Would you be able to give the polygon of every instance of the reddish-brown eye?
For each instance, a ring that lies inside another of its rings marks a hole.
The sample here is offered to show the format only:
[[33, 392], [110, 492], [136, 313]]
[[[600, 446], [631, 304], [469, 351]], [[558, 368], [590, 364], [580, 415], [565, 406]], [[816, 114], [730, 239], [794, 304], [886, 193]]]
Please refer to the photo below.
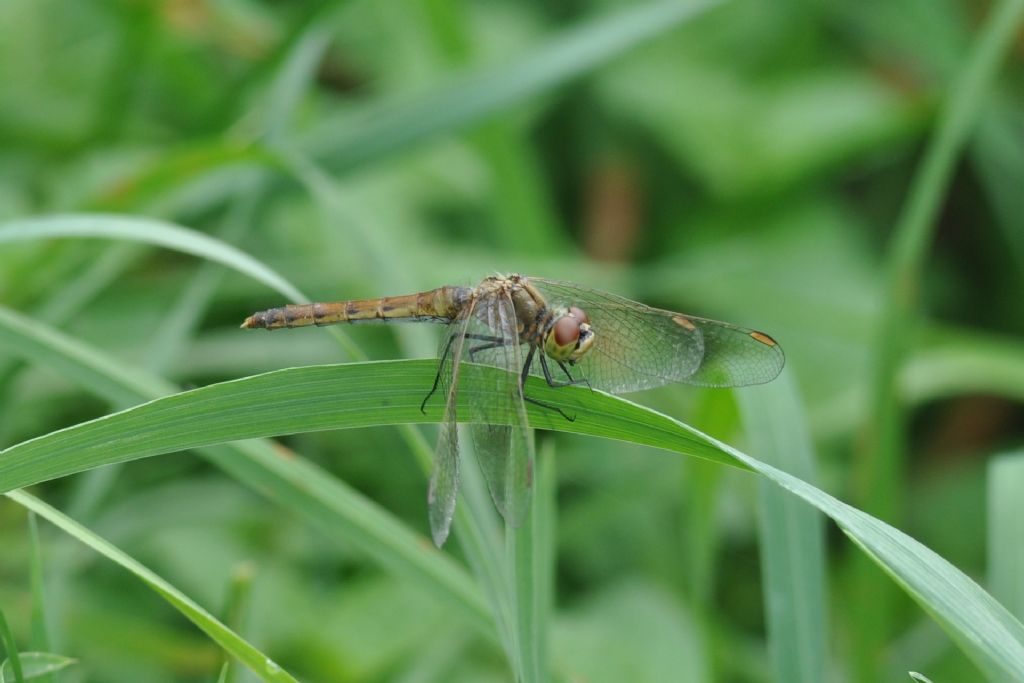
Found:
[[570, 316], [564, 316], [555, 321], [553, 332], [554, 332], [556, 345], [560, 347], [564, 347], [574, 343], [578, 340], [580, 331], [579, 329], [580, 321]]
[[581, 309], [574, 306], [569, 308], [569, 314], [575, 318], [583, 323], [590, 323], [589, 318], [585, 312]]

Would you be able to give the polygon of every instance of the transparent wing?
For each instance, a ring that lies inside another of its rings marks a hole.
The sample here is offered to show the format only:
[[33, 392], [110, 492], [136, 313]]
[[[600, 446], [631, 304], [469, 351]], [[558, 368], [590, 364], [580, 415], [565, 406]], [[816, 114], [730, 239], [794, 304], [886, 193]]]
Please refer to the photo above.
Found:
[[487, 391], [473, 397], [470, 403], [476, 421], [471, 427], [476, 455], [496, 506], [508, 523], [518, 527], [528, 511], [532, 491], [533, 449], [519, 377], [524, 363], [524, 350], [519, 340], [513, 303], [504, 292], [495, 291], [478, 301], [467, 329], [463, 360], [498, 367], [504, 371]]
[[546, 299], [549, 306], [578, 306], [589, 316], [595, 336], [592, 349], [576, 366], [593, 387], [616, 393], [630, 392], [676, 382], [715, 387], [730, 387], [764, 383], [772, 380], [780, 373], [784, 364], [784, 354], [775, 341], [766, 334], [720, 322], [654, 308], [622, 297], [568, 283], [537, 278], [528, 279]]
[[454, 513], [459, 485], [459, 461], [457, 403], [460, 363], [466, 344], [466, 331], [472, 316], [472, 302], [453, 324], [449, 325], [441, 343], [438, 376], [445, 401], [445, 414], [441, 425], [428, 492], [428, 513], [432, 537], [437, 547], [441, 547], [448, 537]]

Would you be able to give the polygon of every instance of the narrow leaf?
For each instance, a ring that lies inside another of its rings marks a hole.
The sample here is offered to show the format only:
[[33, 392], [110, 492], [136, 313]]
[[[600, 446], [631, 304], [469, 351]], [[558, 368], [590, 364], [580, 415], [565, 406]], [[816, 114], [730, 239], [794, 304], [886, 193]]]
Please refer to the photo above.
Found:
[[[25, 680], [38, 679], [66, 668], [76, 663], [75, 659], [53, 653], [43, 652], [21, 652], [19, 656]], [[7, 659], [0, 668], [0, 683], [17, 680], [12, 665], [12, 661]]]
[[297, 683], [295, 679], [271, 659], [262, 653], [165, 580], [111, 544], [41, 500], [22, 491], [9, 491], [6, 495], [14, 501], [31, 510], [92, 549], [133, 573], [169, 603], [263, 680], [284, 683]]
[[0, 244], [22, 241], [58, 238], [100, 238], [142, 242], [187, 253], [220, 263], [265, 284], [295, 301], [302, 301], [305, 297], [282, 277], [249, 255], [226, 243], [203, 234], [168, 222], [150, 218], [109, 214], [69, 214], [34, 218], [23, 218], [0, 224]]
[[[758, 498], [760, 541], [769, 644], [776, 681], [815, 683], [825, 680], [827, 654], [829, 643], [825, 606], [828, 602], [825, 580], [824, 524], [821, 514], [804, 502], [789, 495], [766, 479], [759, 483]], [[765, 460], [809, 482], [816, 481], [816, 469], [811, 439], [795, 384], [787, 371], [771, 384], [737, 391], [740, 408], [752, 448]]]
[[[292, 368], [222, 383], [162, 398], [109, 416], [33, 439], [0, 452], [0, 486], [8, 488], [51, 479], [95, 466], [239, 439], [327, 429], [440, 420], [441, 412], [436, 405], [429, 406], [425, 416], [419, 409], [423, 388], [431, 383], [437, 366], [433, 360], [417, 360]], [[984, 671], [1024, 679], [1024, 626], [970, 578], [911, 537], [799, 479], [739, 451], [669, 417], [617, 397], [577, 387], [549, 388], [542, 380], [530, 379], [530, 395], [576, 417], [571, 423], [552, 411], [530, 406], [530, 421], [535, 427], [629, 441], [754, 470], [825, 513], [927, 611]], [[481, 366], [467, 374], [460, 401], [478, 400], [495, 386], [497, 368]]]
[[[283, 458], [281, 447], [262, 441], [248, 441], [244, 443], [202, 448], [199, 453], [247, 486], [299, 515], [338, 543], [352, 543], [389, 570], [447, 602], [488, 638], [495, 636], [492, 617], [479, 590], [461, 566], [445, 554], [424, 546], [423, 538], [361, 494], [313, 464], [289, 454]], [[46, 365], [114, 403], [131, 404], [172, 393], [176, 389], [166, 381], [117, 363], [108, 356], [29, 318], [0, 307], [0, 344], [25, 357]], [[0, 471], [0, 488], [7, 479]]]
[[1024, 516], [1024, 498], [1021, 494], [1024, 489], [1024, 449], [994, 458], [988, 467], [988, 568], [989, 584], [993, 594], [1013, 614], [1019, 619], [1024, 619], [1024, 525], [1020, 524]]
[[[0, 640], [6, 650], [7, 657], [0, 668], [0, 675], [4, 669], [9, 669], [11, 673], [11, 678], [6, 678], [3, 680], [12, 680], [18, 683], [23, 683], [24, 679], [23, 668], [17, 646], [2, 609], [0, 609]], [[0, 683], [5, 683], [1, 679]]]

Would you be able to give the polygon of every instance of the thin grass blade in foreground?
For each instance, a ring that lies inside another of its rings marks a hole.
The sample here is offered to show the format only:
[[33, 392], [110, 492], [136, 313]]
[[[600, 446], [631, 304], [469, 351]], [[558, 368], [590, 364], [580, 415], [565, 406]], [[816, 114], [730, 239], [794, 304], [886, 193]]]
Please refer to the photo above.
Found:
[[990, 591], [1019, 619], [1024, 619], [1024, 526], [1021, 522], [1024, 517], [1024, 499], [1021, 494], [1024, 489], [1024, 449], [998, 456], [988, 466], [988, 576]]
[[[253, 563], [246, 561], [236, 565], [231, 574], [227, 594], [226, 604], [223, 613], [223, 619], [229, 628], [240, 633], [251, 599], [253, 581], [255, 570]], [[239, 677], [235, 660], [230, 657], [226, 657], [219, 676], [220, 683], [233, 683]]]
[[515, 599], [516, 642], [520, 660], [520, 682], [525, 683], [540, 683], [549, 679], [550, 673], [546, 644], [549, 636], [550, 589], [554, 567], [551, 561], [555, 488], [554, 450], [549, 440], [547, 447], [539, 450], [536, 458], [535, 497], [529, 513], [519, 528], [506, 527], [507, 563], [511, 572], [512, 593]]
[[[96, 466], [234, 440], [318, 430], [440, 420], [437, 408], [421, 414], [422, 387], [431, 384], [437, 364], [430, 359], [292, 368], [217, 384], [155, 400], [122, 412], [33, 439], [0, 452], [0, 487], [12, 488], [59, 477]], [[577, 417], [570, 423], [549, 410], [530, 409], [530, 423], [538, 428], [599, 436], [652, 446], [754, 470], [827, 514], [934, 618], [986, 673], [1024, 679], [1024, 626], [970, 578], [929, 549], [898, 530], [842, 502], [798, 478], [772, 467], [669, 417], [614, 396], [575, 387], [549, 388], [543, 381], [530, 378], [530, 394]], [[495, 368], [482, 366], [468, 376], [460, 391], [460, 401], [469, 402], [493, 386]]]
[[9, 666], [13, 675], [13, 680], [19, 683], [24, 683], [24, 675], [21, 661], [17, 646], [2, 609], [0, 609], [0, 642], [2, 642], [7, 656], [2, 662], [5, 669]]
[[8, 491], [7, 496], [42, 517], [91, 548], [133, 573], [214, 640], [263, 680], [284, 683], [298, 683], [295, 679], [272, 660], [255, 648], [162, 578], [114, 546], [37, 498], [22, 491]]
[[[51, 647], [49, 633], [49, 622], [46, 606], [46, 587], [44, 580], [42, 553], [36, 516], [31, 511], [28, 515], [28, 525], [30, 545], [30, 565], [29, 569], [32, 603], [31, 646], [36, 654], [50, 653]], [[41, 683], [51, 683], [53, 678], [48, 671], [40, 674]], [[58, 655], [48, 655], [52, 657], [63, 659]]]
[[[29, 680], [40, 683], [51, 680], [54, 674], [59, 671], [75, 664], [77, 660], [57, 654], [46, 652], [29, 651], [23, 652], [18, 655], [23, 671], [24, 680]], [[11, 683], [18, 680], [13, 667], [13, 660], [7, 659], [0, 667], [0, 683]]]
[[[759, 483], [758, 505], [761, 555], [768, 639], [776, 681], [815, 683], [825, 680], [830, 639], [826, 611], [827, 600], [823, 519], [817, 511], [765, 480]], [[816, 481], [814, 453], [804, 411], [790, 372], [785, 372], [773, 382], [735, 392], [751, 446], [763, 459], [808, 482]]]

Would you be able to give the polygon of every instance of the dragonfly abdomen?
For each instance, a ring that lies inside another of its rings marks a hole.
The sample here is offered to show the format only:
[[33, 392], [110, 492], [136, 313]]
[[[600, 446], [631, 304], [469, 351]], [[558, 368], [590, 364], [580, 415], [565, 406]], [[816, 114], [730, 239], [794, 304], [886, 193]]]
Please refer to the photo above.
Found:
[[258, 312], [248, 317], [240, 327], [247, 328], [273, 329], [328, 325], [344, 323], [397, 322], [451, 322], [472, 294], [468, 288], [449, 286], [416, 294], [339, 302], [300, 304], [293, 304]]

